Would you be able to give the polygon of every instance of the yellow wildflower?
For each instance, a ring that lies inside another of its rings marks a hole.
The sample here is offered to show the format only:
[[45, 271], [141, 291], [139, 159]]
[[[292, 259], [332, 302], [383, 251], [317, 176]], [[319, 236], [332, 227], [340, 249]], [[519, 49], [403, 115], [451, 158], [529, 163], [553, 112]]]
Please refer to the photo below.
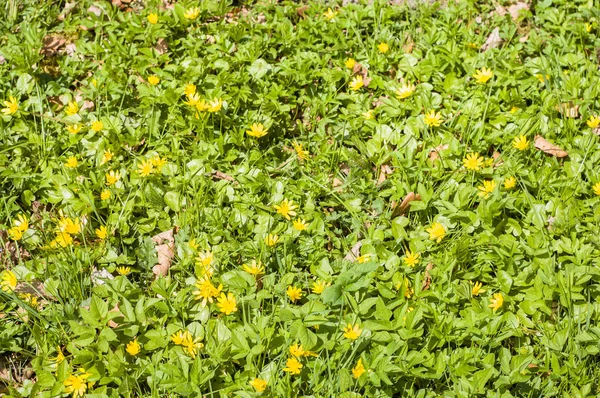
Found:
[[443, 121], [441, 113], [437, 113], [433, 110], [429, 111], [431, 112], [426, 113], [424, 117], [424, 121], [428, 126], [439, 127], [442, 123]]
[[483, 286], [481, 282], [475, 282], [472, 287], [472, 294], [473, 296], [477, 296], [481, 293], [483, 293], [487, 290], [482, 289]]
[[484, 84], [493, 77], [493, 71], [490, 69], [485, 67], [480, 70], [477, 70], [475, 74], [472, 76], [475, 78], [476, 82], [480, 84]]
[[526, 150], [529, 146], [529, 142], [527, 139], [524, 135], [520, 135], [520, 136], [515, 137], [513, 141], [513, 147], [521, 151]]
[[100, 198], [103, 202], [104, 201], [108, 200], [111, 196], [111, 192], [108, 190], [103, 190], [100, 195]]
[[593, 115], [595, 116], [590, 116], [586, 123], [591, 128], [597, 128], [600, 124], [600, 117]]
[[324, 291], [326, 287], [330, 286], [330, 283], [320, 280], [313, 282], [311, 289], [314, 294], [320, 294]]
[[352, 368], [352, 373], [354, 378], [357, 379], [363, 374], [365, 373], [365, 369], [361, 359], [359, 358], [354, 368]]
[[345, 63], [346, 68], [351, 69], [353, 69], [356, 64], [356, 60], [353, 59], [353, 58], [349, 58], [345, 61], [344, 65]]
[[286, 366], [283, 370], [293, 375], [297, 375], [301, 373], [301, 368], [304, 366], [294, 357], [290, 357], [286, 362]]
[[481, 169], [483, 165], [484, 159], [477, 153], [469, 153], [463, 160], [463, 164], [466, 169], [474, 171], [477, 171]]
[[105, 175], [106, 181], [106, 185], [110, 185], [109, 186], [114, 184], [120, 180], [121, 176], [119, 171], [115, 171], [117, 172], [111, 170]]
[[508, 190], [509, 190], [515, 187], [517, 182], [515, 177], [513, 176], [509, 176], [511, 177], [506, 178], [504, 182], [504, 188]]
[[402, 86], [395, 91], [396, 95], [398, 99], [404, 99], [409, 97], [415, 92], [416, 88], [417, 87], [409, 83], [407, 83]]
[[102, 121], [98, 120], [97, 120], [92, 123], [91, 128], [94, 132], [100, 132], [103, 128], [104, 126]]
[[267, 381], [259, 378], [255, 378], [249, 382], [250, 386], [252, 386], [255, 390], [257, 392], [264, 392], [267, 387]]
[[76, 168], [78, 165], [78, 161], [76, 157], [74, 156], [72, 156], [68, 158], [65, 164], [65, 167], [70, 168]]
[[114, 155], [110, 149], [108, 149], [104, 151], [102, 159], [100, 164], [102, 165], [108, 162], [112, 159]]
[[502, 293], [496, 293], [490, 301], [490, 303], [488, 307], [492, 308], [494, 312], [495, 312], [503, 306], [504, 299]]
[[82, 128], [82, 125], [78, 124], [75, 124], [67, 126], [67, 131], [71, 134], [76, 134], [80, 132]]
[[23, 232], [25, 232], [29, 227], [28, 221], [27, 217], [22, 214], [19, 214], [13, 222], [13, 226], [19, 230]]
[[153, 173], [153, 165], [152, 160], [148, 159], [146, 159], [139, 164], [138, 167], [137, 173], [142, 177], [146, 177]]
[[72, 102], [69, 102], [65, 109], [65, 113], [69, 116], [71, 116], [77, 114], [79, 110], [79, 106], [78, 105], [75, 101], [70, 101]]
[[66, 379], [64, 380], [63, 384], [65, 387], [65, 393], [72, 394], [73, 398], [82, 397], [85, 395], [87, 388], [87, 379], [90, 375], [87, 373], [77, 375], [71, 375]]
[[369, 261], [373, 255], [370, 253], [366, 253], [356, 258], [356, 262], [360, 263], [361, 264], [365, 263]]
[[3, 103], [6, 108], [4, 108], [0, 111], [5, 115], [11, 115], [15, 114], [18, 110], [19, 106], [18, 102], [16, 98], [12, 96], [9, 96], [9, 100], [7, 101], [3, 101]]
[[195, 85], [190, 83], [191, 84], [186, 84], [184, 87], [184, 94], [189, 97], [194, 95], [195, 93], [196, 95], [196, 87]]
[[200, 9], [197, 7], [193, 8], [190, 8], [185, 11], [184, 16], [186, 19], [190, 20], [194, 20], [198, 17], [200, 13]]
[[265, 243], [270, 247], [272, 247], [276, 245], [279, 240], [279, 235], [269, 234], [265, 237]]
[[594, 184], [592, 188], [594, 192], [597, 196], [600, 196], [600, 182], [596, 182], [598, 183]]
[[247, 129], [246, 134], [252, 137], [259, 138], [263, 137], [263, 136], [267, 135], [268, 131], [264, 126], [262, 123], [253, 123], [249, 131]]
[[218, 301], [217, 306], [222, 313], [225, 313], [225, 315], [229, 315], [234, 312], [238, 310], [236, 305], [237, 303], [235, 298], [232, 293], [228, 292], [227, 297], [223, 292], [217, 300]]
[[0, 282], [0, 286], [1, 290], [5, 292], [9, 292], [14, 291], [17, 285], [18, 281], [15, 273], [10, 270], [5, 270], [2, 274], [2, 278]]
[[405, 257], [403, 259], [404, 264], [408, 266], [413, 267], [419, 262], [420, 254], [418, 253], [414, 253], [409, 250], [405, 253]]
[[300, 300], [303, 295], [303, 293], [301, 289], [290, 285], [290, 286], [287, 287], [286, 293], [292, 302], [294, 303], [298, 300]]
[[255, 277], [255, 278], [263, 274], [264, 274], [264, 267], [261, 261], [252, 260], [252, 262], [250, 265], [246, 264], [243, 264], [243, 270], [248, 273]]
[[288, 199], [284, 199], [279, 205], [272, 206], [276, 209], [277, 213], [282, 215], [285, 219], [290, 220], [290, 216], [296, 216], [296, 212], [294, 210], [299, 207], [292, 202], [294, 201], [289, 201]]
[[360, 329], [358, 324], [352, 325], [353, 324], [348, 324], [343, 330], [345, 331], [344, 332], [343, 336], [348, 339], [353, 340], [355, 340], [359, 338], [362, 332], [362, 329]]
[[158, 15], [155, 13], [150, 13], [147, 18], [148, 22], [151, 24], [157, 24], [158, 22]]
[[303, 231], [307, 229], [308, 227], [308, 225], [306, 221], [302, 219], [298, 218], [293, 221], [293, 228], [297, 230], [298, 231]]
[[493, 180], [483, 180], [483, 185], [478, 187], [479, 192], [478, 195], [484, 198], [488, 198], [493, 192], [496, 186], [496, 182]]
[[337, 12], [335, 12], [330, 8], [328, 8], [327, 12], [326, 12], [323, 14], [325, 18], [329, 21], [334, 21], [334, 19], [337, 14]]
[[71, 235], [79, 234], [81, 231], [81, 223], [78, 217], [73, 219], [66, 217], [62, 217], [58, 222], [58, 228], [60, 232], [65, 232]]
[[222, 108], [223, 104], [223, 100], [220, 98], [215, 98], [217, 99], [213, 99], [208, 105], [208, 109], [207, 110], [212, 113], [214, 113], [219, 112]]
[[213, 303], [213, 299], [218, 297], [223, 287], [221, 284], [217, 288], [208, 278], [204, 278], [197, 281], [195, 285], [198, 290], [194, 291], [193, 293], [197, 301], [198, 300], [202, 299], [201, 304], [203, 307], [207, 305], [207, 303]]
[[389, 45], [387, 43], [383, 42], [380, 42], [377, 47], [380, 53], [381, 53], [385, 54], [389, 49]]
[[106, 226], [101, 226], [97, 229], [95, 229], [95, 233], [98, 238], [102, 240], [106, 239], [107, 235], [108, 237], [108, 232]]
[[443, 239], [446, 233], [446, 231], [444, 227], [441, 223], [437, 222], [431, 223], [431, 227], [426, 230], [429, 234], [429, 239], [438, 243]]
[[364, 86], [364, 84], [363, 77], [360, 75], [356, 75], [349, 84], [350, 89], [354, 91], [357, 91]]
[[155, 75], [152, 75], [148, 77], [148, 83], [153, 86], [159, 85], [160, 79], [159, 77]]
[[127, 353], [128, 353], [132, 356], [136, 356], [141, 350], [140, 344], [137, 341], [137, 339], [135, 339], [133, 340], [127, 344], [126, 349]]
[[304, 160], [308, 159], [309, 155], [309, 152], [303, 148], [302, 144], [300, 144], [296, 142], [294, 142], [293, 145], [295, 151], [297, 155], [300, 160]]
[[128, 275], [131, 271], [131, 269], [130, 267], [120, 266], [122, 267], [117, 267], [116, 270], [119, 275], [124, 276]]

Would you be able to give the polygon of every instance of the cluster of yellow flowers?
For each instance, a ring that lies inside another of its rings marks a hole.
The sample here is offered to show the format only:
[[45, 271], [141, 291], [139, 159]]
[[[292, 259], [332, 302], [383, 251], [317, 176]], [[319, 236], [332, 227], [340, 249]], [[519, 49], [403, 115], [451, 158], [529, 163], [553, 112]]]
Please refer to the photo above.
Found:
[[205, 346], [201, 342], [200, 338], [195, 339], [192, 335], [190, 331], [186, 330], [184, 331], [180, 330], [180, 331], [172, 335], [171, 338], [172, 342], [177, 345], [182, 346], [186, 352], [191, 358], [195, 358], [199, 350]]
[[198, 289], [193, 293], [197, 300], [202, 300], [201, 305], [205, 306], [209, 303], [213, 303], [213, 299], [217, 297], [217, 307], [219, 311], [227, 315], [237, 312], [237, 302], [234, 295], [230, 292], [226, 294], [222, 291], [223, 287], [221, 283], [216, 287], [212, 282], [211, 278], [213, 277], [214, 271], [212, 265], [214, 258], [213, 253], [209, 250], [202, 252], [200, 252], [196, 258], [196, 264], [202, 273], [194, 286]]
[[94, 383], [92, 382], [88, 382], [88, 378], [92, 375], [81, 368], [80, 368], [76, 374], [72, 374], [64, 380], [63, 384], [65, 388], [64, 391], [65, 393], [70, 394], [75, 398], [85, 396], [87, 388], [91, 388]]
[[8, 234], [11, 239], [17, 241], [22, 239], [23, 235], [29, 228], [29, 222], [27, 218], [23, 214], [19, 214], [13, 222], [13, 226], [7, 230]]
[[222, 108], [224, 103], [221, 98], [214, 98], [208, 101], [200, 97], [196, 90], [198, 90], [194, 84], [186, 84], [184, 87], [184, 93], [186, 97], [187, 101], [184, 101], [184, 103], [195, 111], [195, 118], [199, 119], [201, 112], [207, 112], [214, 113], [219, 112]]

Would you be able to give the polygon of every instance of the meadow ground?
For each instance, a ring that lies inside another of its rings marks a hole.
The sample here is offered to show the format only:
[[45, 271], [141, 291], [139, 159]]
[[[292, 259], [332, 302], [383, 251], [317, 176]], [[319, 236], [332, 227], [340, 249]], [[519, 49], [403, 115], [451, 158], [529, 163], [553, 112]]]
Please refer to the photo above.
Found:
[[600, 195], [599, 9], [593, 0], [481, 1], [470, 0], [318, 1], [300, 2], [265, 0], [235, 6], [226, 1], [170, 0], [97, 0], [63, 1], [5, 0], [0, 6], [0, 390], [9, 397], [363, 397], [582, 397], [599, 395]]

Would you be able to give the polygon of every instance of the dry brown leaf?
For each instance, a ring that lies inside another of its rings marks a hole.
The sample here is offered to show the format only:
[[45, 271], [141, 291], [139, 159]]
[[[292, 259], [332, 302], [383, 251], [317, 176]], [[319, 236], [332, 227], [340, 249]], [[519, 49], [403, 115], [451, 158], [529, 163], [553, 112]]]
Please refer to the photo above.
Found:
[[390, 166], [383, 164], [385, 165], [381, 165], [379, 177], [377, 183], [377, 185], [379, 185], [384, 182], [387, 178], [387, 175], [392, 174], [393, 171]]
[[504, 162], [501, 158], [501, 156], [500, 152], [496, 151], [493, 152], [492, 158], [494, 161], [494, 167], [496, 167], [500, 166], [504, 164]]
[[221, 180], [226, 180], [232, 182], [236, 180], [231, 176], [222, 172], [218, 171], [213, 171], [211, 174], [214, 179]]
[[152, 237], [153, 242], [157, 245], [155, 248], [157, 252], [158, 262], [153, 268], [153, 273], [157, 276], [166, 276], [171, 265], [174, 255], [174, 229], [170, 229], [170, 230], [162, 232]]
[[66, 42], [65, 38], [58, 35], [52, 34], [53, 35], [48, 35], [43, 38], [42, 43], [42, 47], [40, 53], [45, 56], [53, 56], [58, 53], [59, 50], [64, 46]]
[[168, 50], [168, 42], [163, 38], [159, 38], [157, 41], [157, 42], [154, 47], [154, 48], [157, 52], [157, 53], [161, 55], [166, 53]]
[[423, 282], [422, 285], [422, 290], [428, 290], [431, 284], [431, 277], [429, 272], [432, 268], [433, 270], [433, 263], [429, 263], [426, 267], [425, 269]]
[[542, 151], [547, 154], [554, 156], [558, 158], [562, 158], [568, 156], [568, 152], [564, 151], [559, 147], [549, 142], [540, 135], [537, 135], [534, 142], [535, 148]]
[[429, 160], [433, 162], [434, 161], [440, 158], [439, 157], [440, 152], [449, 148], [449, 145], [447, 144], [440, 144], [435, 148], [430, 151], [429, 156]]
[[511, 16], [514, 21], [516, 21], [519, 17], [521, 10], [529, 10], [529, 6], [527, 3], [518, 1], [520, 2], [518, 2], [508, 7], [508, 12]]
[[99, 18], [102, 13], [102, 9], [94, 5], [91, 5], [88, 9], [87, 11], [94, 14]]
[[572, 101], [570, 101], [556, 106], [557, 111], [565, 116], [565, 117], [570, 118], [574, 118], [578, 117], [579, 113], [578, 111], [579, 107], [579, 105], [575, 105]]
[[[119, 326], [118, 322], [117, 324], [113, 319], [110, 319], [108, 322], [108, 326], [111, 328], [115, 328]], [[111, 312], [115, 312], [119, 314], [119, 315], [123, 315], [121, 314], [119, 307], [117, 302], [112, 310], [109, 311], [109, 313]]]
[[594, 134], [599, 135], [600, 137], [600, 127], [596, 127], [598, 128], [595, 128], [592, 130]]
[[305, 18], [305, 13], [309, 8], [308, 4], [300, 7], [299, 6], [296, 10], [297, 13], [300, 17]]
[[369, 84], [371, 80], [368, 76], [368, 71], [366, 67], [359, 63], [356, 63], [353, 68], [353, 74], [357, 74], [361, 75], [363, 79], [363, 83], [364, 87], [368, 87]]
[[411, 192], [406, 195], [406, 196], [400, 204], [400, 205], [394, 207], [391, 218], [393, 219], [394, 218], [403, 215], [409, 210], [411, 202], [416, 200], [417, 201], [421, 200], [421, 196], [418, 194], [413, 193], [415, 192]]
[[486, 40], [486, 41], [482, 46], [482, 51], [486, 51], [490, 49], [496, 48], [501, 44], [503, 40], [500, 36], [499, 29], [497, 26], [491, 33]]
[[41, 298], [53, 300], [55, 298], [46, 291], [43, 283], [39, 281], [32, 281], [27, 283], [19, 282], [15, 289], [15, 293], [22, 294], [29, 294], [38, 298]]
[[359, 241], [351, 248], [350, 252], [348, 252], [344, 258], [344, 260], [349, 261], [355, 261], [360, 255], [360, 247], [361, 249], [363, 242]]

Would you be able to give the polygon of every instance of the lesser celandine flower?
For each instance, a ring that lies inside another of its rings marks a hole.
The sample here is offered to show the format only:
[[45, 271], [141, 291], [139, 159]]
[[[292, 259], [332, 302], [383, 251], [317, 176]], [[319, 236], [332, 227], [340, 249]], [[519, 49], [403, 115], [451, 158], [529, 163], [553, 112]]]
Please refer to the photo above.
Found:
[[10, 95], [8, 100], [3, 101], [3, 103], [5, 107], [0, 111], [5, 115], [13, 115], [18, 111], [19, 107], [19, 106], [18, 102], [16, 98]]
[[373, 254], [367, 253], [362, 255], [361, 255], [356, 258], [356, 262], [360, 263], [361, 264], [368, 262], [371, 259], [372, 255]]
[[17, 285], [18, 281], [15, 273], [10, 270], [6, 270], [2, 273], [2, 277], [0, 281], [0, 286], [1, 290], [5, 292], [9, 292], [14, 291]]
[[103, 190], [100, 195], [100, 199], [103, 201], [104, 201], [108, 200], [111, 196], [111, 194], [110, 190]]
[[147, 18], [148, 22], [152, 24], [157, 24], [158, 22], [158, 15], [155, 13], [150, 13]]
[[369, 111], [362, 113], [363, 118], [366, 120], [371, 120], [375, 119], [375, 116], [373, 114], [373, 110], [369, 110]]
[[437, 222], [431, 223], [431, 227], [426, 230], [429, 234], [429, 239], [438, 243], [443, 239], [446, 233], [446, 231], [444, 227], [441, 223]]
[[246, 133], [248, 135], [255, 138], [260, 138], [266, 135], [267, 135], [268, 131], [264, 126], [262, 123], [254, 123], [253, 125], [252, 123], [250, 130], [247, 130]]
[[594, 184], [592, 188], [595, 194], [595, 195], [600, 196], [600, 182], [598, 182]]
[[586, 123], [591, 128], [597, 128], [600, 124], [600, 117], [593, 115], [595, 116], [590, 116]]
[[67, 131], [71, 134], [76, 134], [80, 132], [82, 128], [82, 125], [78, 124], [75, 124], [67, 126]]
[[102, 159], [100, 164], [102, 165], [108, 162], [112, 159], [114, 155], [110, 149], [104, 151]]
[[484, 159], [477, 153], [469, 153], [463, 160], [463, 164], [466, 169], [474, 171], [477, 171], [481, 169], [483, 165]]
[[299, 375], [303, 366], [295, 357], [290, 357], [286, 362], [286, 366], [283, 370], [293, 375]]
[[248, 383], [254, 388], [256, 392], [264, 392], [267, 387], [267, 381], [263, 379], [257, 378], [255, 378]]
[[18, 241], [22, 239], [24, 232], [18, 228], [14, 227], [10, 228], [9, 228], [7, 232], [8, 232], [9, 238], [15, 241]]
[[63, 384], [65, 387], [64, 393], [71, 394], [73, 398], [83, 397], [85, 395], [88, 385], [87, 380], [91, 374], [87, 373], [83, 369], [79, 369], [80, 374], [76, 375], [71, 375], [64, 380]]
[[291, 285], [287, 287], [286, 293], [292, 302], [294, 303], [299, 300], [300, 300], [303, 294], [301, 289], [297, 287]]
[[330, 283], [328, 283], [322, 280], [314, 281], [311, 287], [313, 293], [316, 294], [320, 294], [324, 291], [326, 287], [330, 286]]
[[65, 113], [69, 116], [71, 116], [77, 114], [79, 110], [79, 106], [78, 105], [75, 101], [70, 101], [72, 102], [69, 102], [65, 109]]
[[483, 185], [478, 187], [479, 192], [478, 195], [484, 198], [488, 198], [490, 195], [494, 190], [496, 186], [496, 182], [493, 180], [483, 180]]
[[191, 20], [195, 20], [199, 15], [200, 11], [201, 10], [197, 7], [193, 8], [190, 8], [185, 11], [184, 16], [186, 19]]
[[141, 347], [139, 343], [138, 344], [137, 339], [134, 339], [127, 344], [126, 349], [127, 353], [131, 355], [131, 356], [135, 356], [140, 353], [141, 349]]
[[61, 217], [58, 222], [58, 227], [61, 232], [65, 232], [72, 235], [81, 233], [81, 223], [79, 219], [80, 218]]
[[490, 301], [490, 303], [488, 307], [492, 308], [494, 312], [495, 312], [503, 306], [504, 299], [502, 293], [496, 293]]
[[304, 160], [308, 159], [309, 155], [309, 152], [303, 148], [302, 144], [300, 144], [296, 142], [294, 142], [293, 145], [293, 147], [297, 155], [300, 160]]
[[112, 170], [105, 174], [106, 181], [106, 185], [110, 185], [109, 186], [114, 184], [120, 180], [121, 176], [119, 171], [112, 171]]
[[131, 273], [131, 269], [130, 267], [120, 266], [122, 267], [117, 267], [116, 270], [119, 275], [124, 276], [129, 275], [127, 274]]
[[99, 120], [97, 120], [92, 123], [91, 128], [94, 132], [100, 132], [104, 127], [103, 122]]
[[293, 221], [293, 228], [297, 230], [298, 231], [303, 231], [307, 229], [308, 227], [308, 225], [306, 221], [302, 219], [298, 218]]
[[358, 324], [348, 324], [344, 329], [343, 328], [344, 332], [343, 336], [348, 339], [353, 340], [355, 340], [359, 338], [362, 333], [362, 329], [360, 329]]
[[153, 86], [159, 85], [160, 79], [159, 77], [155, 75], [152, 75], [148, 77], [148, 83]]
[[223, 104], [223, 100], [220, 98], [216, 98], [212, 100], [211, 100], [208, 105], [208, 109], [207, 110], [212, 113], [214, 113], [219, 112], [222, 108]]
[[407, 250], [403, 259], [404, 264], [408, 266], [413, 267], [419, 262], [420, 254], [418, 253], [414, 253], [409, 250]]
[[406, 83], [395, 91], [396, 95], [398, 99], [404, 99], [409, 97], [415, 92], [416, 88], [417, 87], [409, 83]]
[[476, 71], [476, 73], [472, 76], [475, 78], [476, 82], [480, 84], [484, 84], [488, 81], [493, 77], [493, 71], [490, 69], [485, 67], [481, 69]]
[[291, 356], [292, 355], [294, 357], [303, 357], [305, 354], [305, 350], [304, 350], [302, 345], [297, 344], [293, 344], [295, 345], [290, 346], [289, 351]]
[[296, 212], [294, 210], [298, 208], [298, 206], [293, 203], [294, 202], [287, 199], [285, 199], [278, 205], [277, 205], [272, 206], [276, 209], [277, 213], [282, 215], [285, 219], [289, 220], [291, 219], [290, 217], [296, 216]]
[[353, 59], [353, 58], [349, 58], [345, 61], [344, 65], [345, 63], [346, 68], [351, 69], [353, 69], [356, 64], [356, 60]]
[[439, 127], [441, 125], [443, 121], [441, 113], [436, 113], [435, 110], [430, 111], [424, 115], [424, 122], [429, 126], [435, 127]]
[[591, 23], [587, 23], [585, 24], [586, 30], [587, 31], [585, 32], [590, 33], [593, 27], [593, 24]]
[[535, 77], [542, 83], [549, 81], [550, 77], [547, 73], [546, 75], [540, 74], [536, 74]]
[[184, 94], [189, 97], [190, 96], [194, 96], [192, 95], [196, 94], [196, 86], [193, 84], [189, 83], [184, 86]]
[[49, 358], [54, 364], [58, 365], [64, 361], [66, 359], [64, 354], [60, 346], [57, 346], [56, 349], [57, 352], [56, 357]]
[[106, 238], [108, 235], [108, 231], [106, 227], [107, 226], [101, 226], [97, 229], [95, 229], [95, 233], [98, 238], [102, 240], [106, 239]]
[[524, 135], [520, 135], [520, 136], [515, 137], [513, 141], [513, 147], [521, 151], [526, 150], [529, 146], [529, 142], [527, 139]]
[[161, 157], [157, 155], [157, 156], [151, 159], [151, 161], [153, 165], [156, 169], [155, 168], [155, 172], [159, 172], [161, 171], [163, 166], [167, 163], [167, 159], [165, 158], [161, 158]]
[[377, 47], [380, 53], [381, 53], [385, 54], [389, 49], [389, 45], [387, 43], [383, 42], [380, 42]]
[[337, 14], [337, 12], [335, 12], [330, 8], [328, 8], [327, 12], [326, 12], [323, 14], [326, 19], [332, 22]]
[[509, 112], [512, 114], [513, 114], [520, 110], [520, 108], [516, 106], [512, 106]]
[[352, 369], [352, 373], [354, 378], [357, 379], [363, 374], [365, 373], [365, 369], [361, 359], [359, 358], [356, 364]]
[[487, 290], [482, 289], [483, 286], [481, 282], [475, 282], [472, 287], [472, 294], [473, 296], [477, 296], [481, 293], [483, 293]]
[[182, 345], [184, 341], [188, 339], [188, 338], [191, 339], [192, 337], [191, 333], [187, 330], [184, 331], [180, 330], [180, 331], [175, 333], [170, 337], [172, 342], [177, 345]]
[[78, 165], [78, 161], [76, 157], [74, 156], [70, 156], [65, 163], [65, 167], [70, 168], [76, 168]]
[[221, 285], [215, 286], [208, 277], [202, 279], [197, 281], [195, 285], [198, 290], [194, 291], [193, 293], [197, 301], [202, 299], [201, 304], [204, 308], [208, 303], [213, 303], [213, 299], [218, 297], [221, 293], [223, 286]]
[[216, 300], [218, 301], [217, 306], [222, 313], [225, 313], [225, 315], [229, 315], [232, 313], [237, 311], [236, 300], [232, 293], [228, 293], [226, 296], [223, 292], [220, 297]]
[[265, 243], [270, 247], [272, 247], [276, 245], [279, 240], [279, 235], [269, 234], [265, 237]]
[[515, 187], [517, 182], [515, 177], [514, 176], [510, 176], [504, 180], [504, 188], [508, 190], [509, 190]]
[[73, 244], [73, 238], [69, 233], [65, 232], [58, 232], [56, 235], [55, 239], [50, 243], [50, 247], [54, 248], [59, 247], [64, 248], [69, 246]]
[[13, 226], [21, 231], [25, 232], [29, 227], [29, 221], [25, 215], [21, 214], [19, 214], [13, 222]]
[[350, 89], [354, 91], [357, 91], [364, 86], [364, 84], [363, 77], [360, 75], [356, 75], [349, 84]]
[[146, 159], [139, 164], [138, 167], [137, 173], [142, 177], [146, 177], [152, 174], [154, 167], [151, 159]]
[[261, 261], [252, 260], [252, 264], [243, 264], [243, 270], [248, 273], [254, 276], [255, 278], [263, 274], [264, 274], [264, 267]]

